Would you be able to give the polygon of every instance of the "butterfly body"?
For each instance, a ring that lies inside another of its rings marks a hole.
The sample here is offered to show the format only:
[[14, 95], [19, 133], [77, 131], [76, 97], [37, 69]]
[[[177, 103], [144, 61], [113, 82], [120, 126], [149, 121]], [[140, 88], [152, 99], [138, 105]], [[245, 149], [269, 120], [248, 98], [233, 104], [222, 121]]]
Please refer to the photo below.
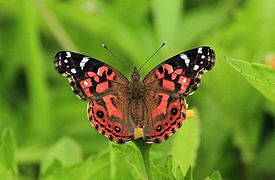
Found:
[[135, 133], [137, 129], [142, 129], [145, 142], [150, 143], [159, 143], [166, 139], [176, 131], [182, 124], [186, 116], [186, 103], [184, 97], [193, 93], [198, 87], [202, 74], [211, 69], [214, 65], [215, 53], [208, 47], [200, 47], [182, 53], [171, 58], [154, 68], [143, 80], [136, 67], [131, 76], [130, 81], [120, 73], [108, 65], [91, 57], [68, 51], [61, 51], [56, 54], [54, 62], [57, 71], [67, 77], [75, 94], [82, 99], [88, 102], [88, 114], [91, 124], [101, 133], [111, 140], [119, 143], [132, 142], [135, 138]]

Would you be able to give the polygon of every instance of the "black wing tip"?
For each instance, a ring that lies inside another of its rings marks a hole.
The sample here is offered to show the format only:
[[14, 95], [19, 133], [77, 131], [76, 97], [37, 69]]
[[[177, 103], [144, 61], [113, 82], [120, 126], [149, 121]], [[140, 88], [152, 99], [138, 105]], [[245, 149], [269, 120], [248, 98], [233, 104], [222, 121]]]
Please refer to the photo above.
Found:
[[62, 58], [62, 52], [60, 51], [56, 53], [54, 57], [54, 62], [53, 60], [55, 68], [56, 69], [58, 73], [62, 74], [65, 73], [65, 70], [62, 66], [62, 62], [61, 64]]
[[209, 61], [207, 62], [209, 62], [207, 67], [208, 69], [209, 70], [210, 70], [214, 67], [216, 58], [216, 55], [214, 50], [210, 48], [209, 51], [210, 55], [209, 56]]
[[70, 56], [74, 53], [70, 51], [59, 51], [55, 54], [54, 59], [56, 61], [67, 58], [72, 57]]
[[201, 49], [202, 53], [203, 54], [207, 56], [207, 61], [208, 59], [206, 66], [205, 64], [205, 69], [208, 71], [212, 69], [213, 68], [215, 64], [215, 60], [216, 56], [215, 51], [209, 46], [200, 46], [202, 47], [198, 47], [197, 50], [199, 51], [200, 48], [203, 48]]
[[207, 48], [210, 50], [208, 50], [210, 54], [211, 60], [212, 58], [214, 62], [215, 60], [216, 55], [214, 50], [210, 47]]
[[61, 51], [60, 51], [56, 53], [54, 57], [54, 63], [58, 62], [60, 59], [61, 55]]
[[58, 73], [63, 74], [67, 71], [67, 70], [64, 65], [64, 63], [62, 61], [68, 60], [71, 56], [72, 54], [72, 52], [68, 51], [59, 51], [55, 54], [54, 58], [54, 62], [53, 60], [55, 68], [58, 72]]
[[202, 48], [203, 53], [204, 52], [208, 52], [209, 50], [210, 54], [211, 54], [215, 55], [215, 51], [209, 46], [200, 46], [196, 48], [194, 48], [194, 50], [198, 50], [198, 49]]
[[77, 54], [79, 53], [77, 53], [72, 51], [68, 51], [63, 50], [59, 51], [55, 54], [54, 59], [59, 58], [70, 58], [72, 55]]

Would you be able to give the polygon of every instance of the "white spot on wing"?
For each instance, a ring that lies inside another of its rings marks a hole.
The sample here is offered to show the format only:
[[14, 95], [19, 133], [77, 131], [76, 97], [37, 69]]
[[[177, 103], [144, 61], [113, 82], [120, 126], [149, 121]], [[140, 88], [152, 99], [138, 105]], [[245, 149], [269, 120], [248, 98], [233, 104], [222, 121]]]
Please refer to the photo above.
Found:
[[184, 84], [186, 82], [186, 78], [185, 77], [182, 81]]
[[199, 68], [199, 66], [198, 65], [194, 65], [193, 71], [194, 70], [198, 70]]
[[180, 57], [183, 59], [187, 59], [189, 58], [185, 55], [187, 54], [182, 53], [181, 55], [180, 53]]
[[204, 59], [205, 59], [205, 55], [202, 55], [201, 58]]
[[65, 58], [64, 63], [68, 63], [68, 60], [66, 59]]
[[185, 59], [185, 62], [187, 66], [189, 65], [190, 61], [190, 59]]
[[67, 58], [71, 57], [71, 53], [70, 52], [66, 52], [66, 56]]
[[201, 54], [202, 54], [202, 47], [198, 48], [198, 53]]
[[86, 86], [88, 86], [88, 82], [86, 81], [85, 81], [82, 83]]
[[185, 61], [186, 66], [189, 66], [190, 60], [186, 55], [187, 54], [182, 53], [181, 55], [180, 53], [180, 57]]
[[80, 63], [80, 67], [83, 71], [83, 69], [86, 63], [87, 61], [88, 63], [89, 59], [88, 57], [84, 57]]
[[78, 72], [75, 71], [77, 70], [73, 68], [72, 70], [71, 68], [71, 72], [74, 74]]

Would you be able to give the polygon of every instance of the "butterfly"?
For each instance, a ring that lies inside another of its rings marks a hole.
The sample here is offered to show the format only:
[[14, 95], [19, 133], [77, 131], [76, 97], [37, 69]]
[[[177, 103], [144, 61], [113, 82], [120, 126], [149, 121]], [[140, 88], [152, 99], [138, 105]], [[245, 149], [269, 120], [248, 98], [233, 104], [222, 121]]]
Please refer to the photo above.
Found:
[[122, 74], [108, 65], [98, 60], [88, 56], [69, 51], [61, 51], [56, 54], [54, 60], [55, 69], [61, 74], [68, 78], [71, 87], [76, 96], [88, 102], [88, 115], [90, 123], [102, 134], [106, 136], [109, 140], [114, 141], [120, 144], [133, 141], [137, 136], [137, 131], [141, 132], [145, 143], [159, 143], [167, 139], [181, 126], [186, 116], [186, 104], [185, 97], [194, 93], [198, 88], [202, 75], [206, 72], [212, 69], [215, 63], [215, 52], [209, 47], [203, 46], [183, 52], [168, 59], [157, 66], [142, 80], [137, 68], [134, 68], [130, 81]]

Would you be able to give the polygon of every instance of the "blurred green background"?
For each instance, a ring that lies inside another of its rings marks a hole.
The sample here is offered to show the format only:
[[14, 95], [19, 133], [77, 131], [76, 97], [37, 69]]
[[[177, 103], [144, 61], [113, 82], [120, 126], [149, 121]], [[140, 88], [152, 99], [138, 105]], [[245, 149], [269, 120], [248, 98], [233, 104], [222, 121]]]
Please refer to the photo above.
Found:
[[[158, 145], [153, 145], [151, 150], [152, 168], [156, 170], [161, 166], [165, 169], [167, 156], [173, 154], [174, 173], [179, 164], [183, 175], [191, 165], [194, 179], [202, 179], [210, 175], [217, 168], [225, 179], [275, 179], [275, 105], [261, 94], [224, 60], [224, 56], [265, 64], [266, 57], [275, 52], [275, 0], [269, 0], [145, 0], [134, 1], [124, 0], [0, 0], [0, 129], [2, 136], [0, 154], [0, 177], [7, 177], [11, 179], [71, 179], [75, 176], [79, 179], [146, 179], [140, 155], [133, 143], [120, 146], [110, 142], [96, 131], [88, 122], [86, 112], [86, 103], [77, 99], [70, 89], [68, 82], [55, 71], [53, 64], [53, 57], [57, 51], [64, 50], [76, 51], [99, 59], [117, 69], [128, 77], [135, 66], [140, 67], [151, 54], [166, 40], [166, 45], [145, 67], [141, 73], [144, 77], [151, 69], [164, 60], [180, 52], [202, 45], [211, 46], [216, 52], [216, 66], [204, 76], [198, 92], [186, 99], [190, 108], [198, 110], [195, 118], [186, 121], [181, 129], [168, 140]], [[119, 58], [110, 55], [100, 44], [106, 44]]]

